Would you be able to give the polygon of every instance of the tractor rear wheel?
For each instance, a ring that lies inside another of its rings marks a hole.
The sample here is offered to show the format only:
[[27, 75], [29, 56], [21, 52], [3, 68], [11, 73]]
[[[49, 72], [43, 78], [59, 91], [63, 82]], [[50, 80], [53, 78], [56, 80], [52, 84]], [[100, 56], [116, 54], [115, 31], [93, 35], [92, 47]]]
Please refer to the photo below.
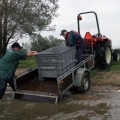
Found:
[[120, 54], [118, 49], [115, 49], [113, 53], [113, 60], [115, 61], [119, 61], [120, 59]]
[[112, 52], [110, 44], [106, 42], [106, 43], [101, 44], [97, 50], [96, 55], [96, 60], [97, 60], [100, 67], [104, 69], [110, 66], [111, 65], [112, 57]]

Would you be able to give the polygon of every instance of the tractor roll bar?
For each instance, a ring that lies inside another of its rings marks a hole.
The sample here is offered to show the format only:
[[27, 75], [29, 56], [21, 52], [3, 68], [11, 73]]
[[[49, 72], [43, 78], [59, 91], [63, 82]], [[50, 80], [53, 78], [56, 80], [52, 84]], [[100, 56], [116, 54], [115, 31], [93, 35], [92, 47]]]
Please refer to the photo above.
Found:
[[96, 12], [92, 11], [87, 12], [79, 13], [77, 17], [78, 30], [79, 34], [80, 32], [80, 26], [79, 17], [81, 14], [85, 14], [92, 13], [95, 15], [97, 25], [98, 33], [98, 37], [100, 37], [100, 31], [98, 19]]

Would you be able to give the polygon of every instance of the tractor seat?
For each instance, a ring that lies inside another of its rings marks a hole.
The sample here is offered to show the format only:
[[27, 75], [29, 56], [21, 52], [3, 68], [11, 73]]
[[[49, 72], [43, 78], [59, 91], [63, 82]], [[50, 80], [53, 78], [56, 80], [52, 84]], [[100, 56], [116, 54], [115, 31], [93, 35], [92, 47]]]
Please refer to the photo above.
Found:
[[85, 36], [84, 37], [85, 42], [87, 40], [91, 40], [92, 36], [90, 33], [91, 32], [86, 32]]

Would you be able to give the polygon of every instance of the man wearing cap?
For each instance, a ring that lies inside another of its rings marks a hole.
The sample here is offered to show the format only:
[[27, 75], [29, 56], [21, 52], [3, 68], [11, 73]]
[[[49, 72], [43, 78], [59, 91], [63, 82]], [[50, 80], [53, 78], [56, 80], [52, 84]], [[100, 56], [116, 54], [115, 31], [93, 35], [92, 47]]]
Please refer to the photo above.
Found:
[[17, 66], [18, 66], [18, 62], [19, 60], [23, 60], [27, 58], [25, 57], [34, 56], [38, 54], [38, 52], [34, 51], [28, 51], [28, 52], [20, 50], [22, 49], [22, 48], [19, 43], [15, 42], [15, 44], [14, 42], [9, 50], [8, 49], [5, 55], [0, 60], [0, 98], [1, 100], [5, 92], [7, 85], [8, 82], [9, 84], [13, 90], [14, 91], [15, 89], [13, 80]]
[[62, 35], [65, 39], [66, 46], [70, 46], [71, 47], [76, 46], [76, 55], [77, 61], [79, 64], [82, 60], [82, 56], [81, 56], [83, 52], [83, 50], [84, 50], [86, 46], [84, 41], [80, 34], [78, 32], [74, 31], [66, 32], [68, 31], [64, 29], [63, 31], [62, 29], [60, 36]]

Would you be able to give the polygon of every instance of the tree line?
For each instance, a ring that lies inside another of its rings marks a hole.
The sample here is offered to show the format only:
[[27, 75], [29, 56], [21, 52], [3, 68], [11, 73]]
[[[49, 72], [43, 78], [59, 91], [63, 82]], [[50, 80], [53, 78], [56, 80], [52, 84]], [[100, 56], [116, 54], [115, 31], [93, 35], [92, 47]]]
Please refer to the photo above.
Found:
[[31, 38], [31, 50], [35, 50], [39, 52], [47, 49], [53, 47], [60, 46], [64, 45], [64, 40], [60, 39], [57, 38], [51, 35], [52, 36], [47, 37], [43, 37], [40, 35], [33, 35]]

